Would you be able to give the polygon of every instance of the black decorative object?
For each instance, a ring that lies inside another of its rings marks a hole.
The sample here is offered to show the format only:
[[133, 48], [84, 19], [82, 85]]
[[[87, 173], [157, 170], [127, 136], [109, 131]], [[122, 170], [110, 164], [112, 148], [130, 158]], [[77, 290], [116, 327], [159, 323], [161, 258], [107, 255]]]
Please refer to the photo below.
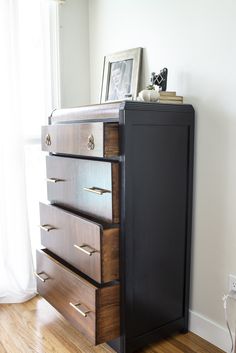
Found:
[[167, 80], [168, 70], [169, 69], [165, 68], [161, 70], [159, 74], [157, 74], [154, 72], [152, 72], [151, 77], [151, 83], [152, 85], [156, 85], [160, 87], [160, 91], [166, 91], [167, 85]]

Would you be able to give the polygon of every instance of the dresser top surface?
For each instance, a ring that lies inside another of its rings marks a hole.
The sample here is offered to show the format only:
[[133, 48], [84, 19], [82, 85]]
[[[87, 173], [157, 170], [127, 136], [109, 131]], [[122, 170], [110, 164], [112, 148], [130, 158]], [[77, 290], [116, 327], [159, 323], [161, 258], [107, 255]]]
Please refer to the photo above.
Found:
[[193, 107], [188, 104], [172, 104], [152, 103], [133, 101], [123, 101], [119, 102], [114, 102], [84, 106], [79, 107], [58, 109], [54, 110], [49, 118], [49, 124], [65, 123], [87, 121], [119, 121], [121, 111], [127, 110], [150, 111], [162, 112], [173, 111], [182, 113], [186, 113], [193, 112]]

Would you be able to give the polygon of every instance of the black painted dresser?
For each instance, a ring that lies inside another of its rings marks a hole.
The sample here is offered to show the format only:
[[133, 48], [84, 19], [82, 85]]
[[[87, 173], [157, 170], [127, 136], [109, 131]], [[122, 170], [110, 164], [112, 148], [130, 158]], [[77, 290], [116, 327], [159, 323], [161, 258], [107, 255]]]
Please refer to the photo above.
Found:
[[43, 249], [37, 251], [37, 291], [94, 344], [107, 343], [117, 351], [124, 352], [132, 352], [160, 338], [178, 331], [186, 332], [188, 327], [192, 198], [194, 129], [194, 111], [191, 105], [158, 104], [127, 101], [69, 109], [55, 110], [49, 118], [49, 125], [42, 128], [42, 150], [49, 152], [46, 158], [48, 204], [40, 203], [41, 241]]

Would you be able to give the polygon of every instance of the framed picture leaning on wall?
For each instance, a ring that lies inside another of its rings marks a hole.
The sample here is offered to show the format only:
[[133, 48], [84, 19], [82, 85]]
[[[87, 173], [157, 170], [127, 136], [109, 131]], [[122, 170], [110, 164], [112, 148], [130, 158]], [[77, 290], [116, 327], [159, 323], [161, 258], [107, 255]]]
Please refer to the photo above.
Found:
[[138, 92], [138, 87], [140, 71], [141, 62], [142, 48], [135, 48], [120, 52], [119, 52], [105, 56], [104, 61], [102, 86], [100, 103], [104, 103], [110, 101], [120, 101], [126, 99], [136, 99]]

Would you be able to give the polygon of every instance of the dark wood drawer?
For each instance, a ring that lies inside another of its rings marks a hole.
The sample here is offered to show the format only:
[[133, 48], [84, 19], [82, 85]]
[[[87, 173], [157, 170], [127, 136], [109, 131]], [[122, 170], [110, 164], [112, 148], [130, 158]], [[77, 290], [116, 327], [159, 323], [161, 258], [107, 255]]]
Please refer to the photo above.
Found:
[[40, 203], [40, 210], [41, 244], [79, 270], [99, 283], [104, 283], [119, 279], [119, 228], [106, 228], [102, 225], [91, 221], [57, 207]]
[[113, 339], [119, 336], [119, 308], [120, 304], [119, 295], [119, 284], [115, 284], [111, 286], [100, 288], [93, 285], [79, 276], [49, 255], [46, 250], [37, 251], [37, 287], [38, 293], [48, 301], [52, 305], [67, 319], [89, 339], [94, 344], [99, 344]]
[[119, 155], [119, 146], [118, 123], [108, 123], [99, 122], [95, 123], [62, 124], [43, 126], [42, 129], [42, 138], [41, 142], [43, 151], [66, 154], [96, 157], [103, 157], [107, 158], [117, 156]]
[[47, 174], [47, 187], [48, 199], [53, 203], [85, 213], [90, 216], [99, 218], [107, 222], [119, 223], [119, 164], [114, 162], [106, 162], [54, 156], [46, 156]]

